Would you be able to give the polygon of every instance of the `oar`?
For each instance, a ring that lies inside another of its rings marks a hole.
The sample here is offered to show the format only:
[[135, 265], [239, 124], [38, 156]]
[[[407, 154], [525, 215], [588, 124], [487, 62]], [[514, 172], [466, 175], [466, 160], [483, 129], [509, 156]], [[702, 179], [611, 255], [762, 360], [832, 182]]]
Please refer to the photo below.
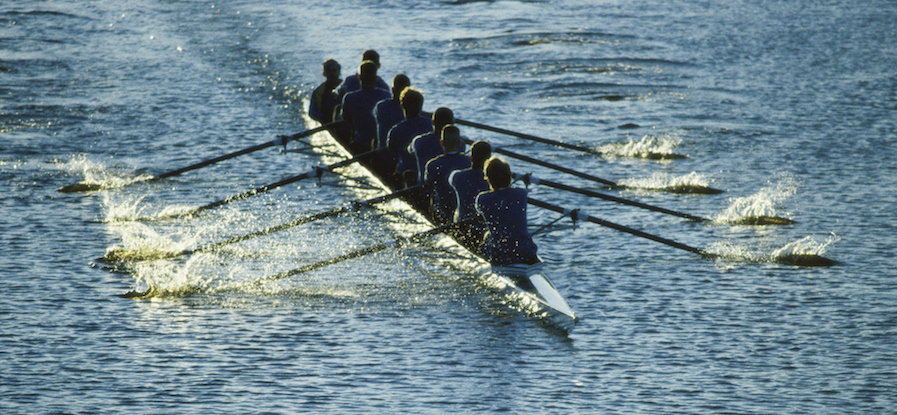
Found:
[[[495, 147], [491, 152], [504, 155], [515, 159], [549, 168], [558, 171], [565, 173], [587, 180], [603, 184], [612, 189], [624, 189], [633, 187], [619, 185], [612, 181], [581, 172], [552, 163], [546, 162], [501, 148]], [[676, 193], [720, 194], [724, 191], [704, 186], [689, 186], [684, 188], [680, 186], [666, 191]], [[463, 140], [470, 145], [474, 141], [469, 139], [464, 138]], [[656, 189], [664, 191], [664, 189]]]
[[144, 260], [151, 259], [170, 259], [190, 254], [212, 251], [228, 245], [270, 234], [322, 219], [335, 216], [352, 211], [358, 211], [361, 207], [381, 203], [404, 196], [420, 189], [423, 185], [419, 185], [400, 190], [383, 196], [353, 202], [345, 206], [296, 219], [292, 221], [247, 234], [231, 238], [227, 240], [207, 245], [194, 249], [188, 249], [177, 252], [161, 252], [142, 256], [133, 251], [121, 249], [108, 252], [101, 260], [107, 262]]
[[[719, 256], [678, 242], [677, 242], [621, 225], [601, 219], [576, 211], [570, 215], [575, 220], [583, 220], [648, 239], [680, 249], [688, 251], [705, 257], [712, 258]], [[532, 205], [564, 214], [568, 214], [573, 211], [529, 197], [528, 202]]]
[[297, 268], [255, 281], [254, 284], [279, 280], [284, 278], [318, 269], [327, 266], [365, 255], [381, 251], [393, 247], [400, 247], [405, 244], [419, 242], [431, 236], [445, 232], [451, 229], [466, 226], [476, 221], [482, 220], [481, 217], [473, 217], [462, 221], [449, 223], [418, 233], [406, 238], [398, 238], [392, 241], [379, 244], [354, 251], [323, 261]]
[[530, 174], [521, 175], [514, 173], [513, 175], [515, 179], [519, 179], [528, 185], [531, 183], [541, 185], [587, 196], [599, 198], [610, 201], [653, 211], [680, 217], [695, 221], [710, 221], [710, 219], [705, 218], [646, 204], [631, 200], [604, 194], [599, 192], [579, 188], [535, 177]]
[[[455, 118], [453, 123], [471, 127], [516, 137], [528, 140], [556, 146], [564, 148], [571, 149], [587, 153], [599, 155], [603, 153], [595, 149], [554, 140], [517, 132], [464, 120]], [[422, 112], [421, 114], [425, 116], [432, 116], [431, 113]]]
[[[623, 186], [617, 185], [615, 182], [584, 173], [555, 164], [546, 162], [527, 156], [522, 155], [499, 147], [494, 147], [491, 152], [495, 153], [505, 155], [519, 160], [549, 168], [584, 179], [600, 183], [609, 186], [610, 188], [617, 189], [623, 188]], [[473, 140], [462, 138], [469, 145], [473, 145]]]
[[[214, 164], [228, 159], [233, 158], [260, 150], [277, 145], [283, 145], [289, 140], [294, 140], [314, 134], [342, 122], [338, 121], [309, 130], [289, 136], [280, 136], [273, 140], [208, 160], [175, 170], [164, 173], [144, 180], [138, 180], [125, 184], [127, 185], [140, 182], [152, 182], [160, 180]], [[90, 183], [77, 183], [77, 184], [66, 186], [59, 189], [60, 192], [67, 193], [81, 192], [101, 190], [109, 188], [100, 184]]]
[[[297, 268], [253, 281], [247, 284], [234, 284], [216, 291], [225, 291], [230, 288], [250, 285], [259, 285], [263, 283], [279, 280], [295, 275], [315, 270], [320, 268], [373, 253], [385, 250], [392, 247], [400, 247], [405, 244], [410, 243], [415, 243], [437, 234], [442, 233], [454, 228], [462, 226], [466, 226], [473, 222], [481, 220], [480, 216], [464, 220], [446, 224], [418, 233], [406, 238], [398, 238], [393, 241], [379, 244], [357, 250], [323, 261]], [[157, 290], [154, 286], [150, 286], [146, 291], [130, 291], [119, 296], [124, 298], [135, 299], [143, 299], [156, 295]]]
[[253, 196], [302, 180], [313, 177], [320, 177], [323, 172], [330, 171], [360, 161], [377, 153], [385, 150], [385, 148], [380, 148], [363, 153], [342, 161], [328, 165], [322, 166], [317, 166], [306, 172], [268, 185], [263, 186], [232, 196], [216, 201], [189, 211], [164, 216], [155, 218], [142, 218], [140, 219], [157, 220], [194, 215], [200, 212]]
[[[694, 253], [706, 258], [719, 258], [720, 255], [711, 253], [697, 248], [641, 231], [581, 213], [579, 210], [571, 210], [528, 197], [528, 202], [535, 206], [554, 211], [563, 214], [570, 214], [575, 220], [580, 219], [654, 241], [679, 249]], [[837, 264], [837, 262], [820, 256], [807, 254], [808, 255], [790, 255], [773, 259], [777, 262], [790, 265], [807, 266], [831, 266]]]

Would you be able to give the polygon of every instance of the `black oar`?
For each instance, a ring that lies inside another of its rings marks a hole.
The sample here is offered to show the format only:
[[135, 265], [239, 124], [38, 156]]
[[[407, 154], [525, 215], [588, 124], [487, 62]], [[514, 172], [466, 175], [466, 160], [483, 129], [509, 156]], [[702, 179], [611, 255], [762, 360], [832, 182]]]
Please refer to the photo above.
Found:
[[[528, 140], [579, 151], [592, 154], [603, 154], [602, 152], [595, 149], [535, 136], [495, 127], [455, 118], [453, 123], [507, 135]], [[432, 113], [422, 112], [422, 115], [427, 116], [432, 116]]]
[[[354, 251], [323, 261], [304, 266], [263, 278], [244, 284], [235, 284], [217, 291], [225, 291], [230, 288], [235, 287], [258, 285], [264, 283], [283, 279], [295, 275], [311, 271], [341, 262], [384, 250], [393, 247], [399, 247], [405, 244], [419, 242], [431, 236], [448, 231], [453, 228], [464, 226], [482, 219], [478, 217], [463, 220], [463, 221], [450, 223], [443, 225], [418, 233], [406, 238], [398, 238], [393, 241], [379, 244]], [[143, 299], [156, 295], [157, 291], [154, 286], [150, 286], [146, 291], [130, 291], [121, 295], [122, 298], [139, 299]]]
[[[214, 164], [228, 159], [233, 158], [260, 150], [277, 145], [283, 145], [289, 140], [294, 140], [311, 135], [315, 133], [323, 131], [341, 122], [339, 121], [289, 136], [280, 136], [273, 140], [218, 157], [175, 170], [164, 173], [144, 180], [136, 180], [125, 185], [141, 182], [152, 182], [160, 180]], [[65, 193], [83, 192], [101, 190], [109, 188], [100, 184], [90, 183], [80, 183], [59, 188], [59, 191]]]
[[365, 255], [381, 251], [393, 247], [400, 247], [405, 244], [419, 242], [431, 236], [445, 232], [451, 229], [466, 226], [476, 221], [483, 220], [479, 217], [475, 217], [458, 222], [454, 222], [438, 226], [423, 232], [418, 233], [406, 238], [398, 238], [393, 241], [382, 243], [372, 246], [354, 251], [323, 261], [301, 267], [258, 280], [254, 282], [255, 284], [283, 279], [295, 275], [315, 270], [327, 266]]
[[190, 254], [212, 251], [228, 245], [267, 235], [325, 218], [336, 216], [345, 213], [358, 210], [362, 207], [381, 203], [404, 196], [418, 190], [424, 186], [419, 185], [407, 188], [382, 196], [353, 202], [345, 206], [296, 219], [292, 221], [247, 234], [231, 238], [227, 240], [207, 245], [194, 249], [188, 249], [177, 252], [159, 252], [141, 255], [137, 252], [122, 249], [109, 251], [101, 260], [106, 262], [129, 261], [156, 259], [170, 259]]
[[[575, 220], [583, 220], [648, 239], [680, 249], [688, 251], [705, 257], [712, 258], [719, 256], [681, 243], [680, 243], [621, 225], [601, 219], [577, 211], [570, 216]], [[528, 198], [528, 202], [533, 205], [560, 213], [565, 214], [572, 212], [559, 206], [531, 198]]]
[[385, 148], [381, 148], [362, 153], [353, 157], [333, 164], [322, 166], [317, 166], [307, 172], [267, 185], [262, 186], [236, 195], [225, 198], [191, 210], [186, 212], [177, 213], [153, 218], [141, 218], [137, 220], [157, 220], [194, 215], [203, 211], [221, 206], [226, 204], [253, 196], [302, 180], [313, 177], [320, 177], [323, 173], [361, 161], [377, 153], [385, 150]]
[[[533, 164], [539, 165], [545, 167], [565, 173], [581, 178], [603, 184], [615, 189], [623, 188], [623, 186], [617, 185], [615, 182], [584, 173], [555, 164], [546, 162], [527, 156], [522, 155], [499, 147], [494, 147], [491, 152], [500, 154]], [[473, 145], [473, 140], [464, 138], [463, 140], [469, 145]]]
[[[718, 258], [722, 255], [715, 254], [693, 247], [664, 238], [631, 228], [581, 213], [578, 210], [574, 211], [531, 198], [528, 198], [528, 202], [532, 205], [564, 214], [569, 214], [576, 220], [580, 219], [651, 240], [676, 248], [694, 253], [706, 258]], [[829, 266], [836, 265], [838, 262], [816, 255], [809, 254], [801, 255], [795, 254], [772, 259], [777, 262], [790, 265], [807, 266]]]
[[[612, 181], [604, 179], [555, 164], [543, 161], [501, 148], [493, 148], [493, 153], [501, 154], [519, 160], [549, 168], [558, 171], [591, 181], [603, 184], [612, 189], [624, 189], [632, 187], [620, 185]], [[648, 190], [658, 190], [675, 193], [718, 194], [724, 191], [705, 186], [677, 186], [669, 189], [645, 189]], [[463, 140], [469, 144], [474, 142], [468, 138]]]
[[662, 213], [680, 217], [695, 221], [710, 221], [710, 219], [705, 218], [646, 204], [631, 200], [604, 194], [602, 193], [566, 185], [548, 180], [537, 178], [529, 174], [522, 175], [514, 173], [513, 175], [515, 179], [519, 179], [528, 185], [531, 184], [537, 184], [587, 196], [599, 198], [610, 201]]

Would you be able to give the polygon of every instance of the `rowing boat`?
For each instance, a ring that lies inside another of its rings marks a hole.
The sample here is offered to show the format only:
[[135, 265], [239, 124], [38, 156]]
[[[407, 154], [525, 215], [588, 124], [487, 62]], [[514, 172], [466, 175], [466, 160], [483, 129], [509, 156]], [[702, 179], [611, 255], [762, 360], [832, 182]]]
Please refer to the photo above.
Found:
[[[479, 249], [467, 238], [462, 237], [465, 233], [463, 229], [456, 229], [446, 232], [451, 239], [476, 257], [479, 264], [474, 271], [486, 285], [503, 294], [529, 315], [535, 316], [548, 325], [569, 333], [574, 329], [578, 319], [562, 295], [553, 285], [544, 271], [543, 263], [540, 258], [536, 264], [516, 264], [500, 267], [489, 265], [479, 254]], [[367, 159], [360, 162], [374, 176], [393, 192], [401, 190], [401, 185], [393, 178], [392, 171], [393, 167]], [[429, 200], [420, 192], [415, 192], [402, 198], [407, 204], [433, 224], [437, 223], [429, 208]], [[330, 136], [347, 152], [353, 156], [358, 155], [353, 152], [348, 139], [339, 127], [329, 129]]]

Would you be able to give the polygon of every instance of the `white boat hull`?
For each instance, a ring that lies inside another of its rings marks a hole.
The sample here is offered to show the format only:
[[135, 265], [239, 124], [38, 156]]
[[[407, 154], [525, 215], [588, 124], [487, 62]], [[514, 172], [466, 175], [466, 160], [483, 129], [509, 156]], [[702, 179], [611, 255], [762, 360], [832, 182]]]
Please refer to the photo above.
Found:
[[538, 317], [550, 325], [569, 333], [574, 329], [578, 319], [563, 297], [542, 271], [542, 263], [532, 265], [518, 264], [500, 267], [484, 265], [482, 270], [487, 280], [491, 282], [506, 294], [514, 298], [515, 302], [524, 307], [525, 311]]

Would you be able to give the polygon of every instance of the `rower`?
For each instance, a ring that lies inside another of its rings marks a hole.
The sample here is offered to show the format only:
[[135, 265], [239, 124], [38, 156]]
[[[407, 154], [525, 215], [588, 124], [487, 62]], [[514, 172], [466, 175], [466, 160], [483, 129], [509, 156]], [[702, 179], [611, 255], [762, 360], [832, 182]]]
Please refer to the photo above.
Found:
[[513, 264], [538, 264], [537, 248], [527, 229], [527, 193], [525, 189], [511, 188], [511, 173], [510, 166], [500, 158], [492, 157], [486, 162], [485, 175], [491, 190], [478, 195], [475, 204], [476, 210], [484, 219], [488, 230], [482, 248], [483, 257], [494, 266], [505, 266]]
[[[346, 94], [361, 89], [361, 84], [359, 78], [359, 74], [355, 74], [347, 77], [338, 87], [337, 92], [341, 100]], [[362, 62], [369, 61], [374, 61], [378, 70], [380, 67], [379, 54], [373, 50], [368, 50], [362, 53]], [[378, 76], [376, 78], [376, 87], [388, 91], [389, 87], [383, 79]]]
[[387, 135], [390, 129], [404, 119], [404, 116], [400, 102], [401, 91], [410, 86], [410, 80], [408, 76], [404, 74], [396, 74], [393, 79], [393, 85], [391, 91], [392, 95], [391, 99], [386, 99], [377, 103], [373, 111], [375, 120], [377, 124], [377, 141], [371, 148], [379, 148], [386, 147]]
[[404, 187], [416, 184], [417, 173], [415, 167], [416, 161], [406, 150], [414, 137], [432, 131], [432, 124], [429, 118], [421, 115], [424, 101], [424, 97], [420, 90], [409, 87], [404, 89], [400, 96], [400, 103], [402, 107], [405, 119], [392, 128], [388, 133], [387, 144], [388, 149], [398, 160], [395, 170], [397, 176], [396, 180]]
[[461, 144], [461, 137], [458, 128], [453, 125], [446, 125], [441, 132], [441, 147], [445, 150], [443, 154], [429, 161], [426, 165], [425, 182], [432, 187], [432, 197], [431, 206], [438, 224], [451, 222], [456, 206], [456, 198], [448, 181], [449, 177], [454, 171], [471, 168], [471, 162], [469, 158], [458, 151]]
[[327, 59], [323, 64], [323, 70], [322, 74], [326, 80], [313, 91], [310, 101], [308, 113], [311, 118], [323, 124], [331, 123], [334, 118], [334, 110], [340, 103], [339, 96], [334, 91], [341, 82], [341, 66], [335, 59]]
[[376, 136], [376, 122], [373, 115], [374, 106], [382, 100], [389, 99], [390, 95], [387, 90], [376, 88], [377, 71], [378, 65], [372, 61], [364, 61], [359, 68], [359, 79], [361, 83], [361, 89], [347, 94], [342, 101], [342, 118], [350, 124], [353, 131], [351, 149], [354, 154], [369, 151]]
[[[467, 169], [454, 171], [449, 177], [449, 183], [454, 191], [457, 205], [453, 218], [455, 222], [478, 216], [475, 206], [475, 201], [478, 194], [490, 190], [489, 185], [484, 176], [484, 164], [491, 157], [492, 149], [489, 142], [481, 140], [472, 144], [470, 152], [471, 168]], [[481, 243], [485, 234], [485, 226], [481, 221], [476, 223], [466, 230], [466, 234], [461, 236], [470, 243], [466, 245], [477, 245]]]
[[424, 183], [427, 163], [432, 159], [443, 154], [443, 148], [440, 142], [442, 132], [444, 127], [454, 122], [454, 117], [451, 109], [444, 107], [439, 107], [432, 113], [432, 120], [433, 130], [427, 133], [415, 137], [408, 147], [407, 151], [414, 156], [418, 174], [417, 181], [418, 185]]

